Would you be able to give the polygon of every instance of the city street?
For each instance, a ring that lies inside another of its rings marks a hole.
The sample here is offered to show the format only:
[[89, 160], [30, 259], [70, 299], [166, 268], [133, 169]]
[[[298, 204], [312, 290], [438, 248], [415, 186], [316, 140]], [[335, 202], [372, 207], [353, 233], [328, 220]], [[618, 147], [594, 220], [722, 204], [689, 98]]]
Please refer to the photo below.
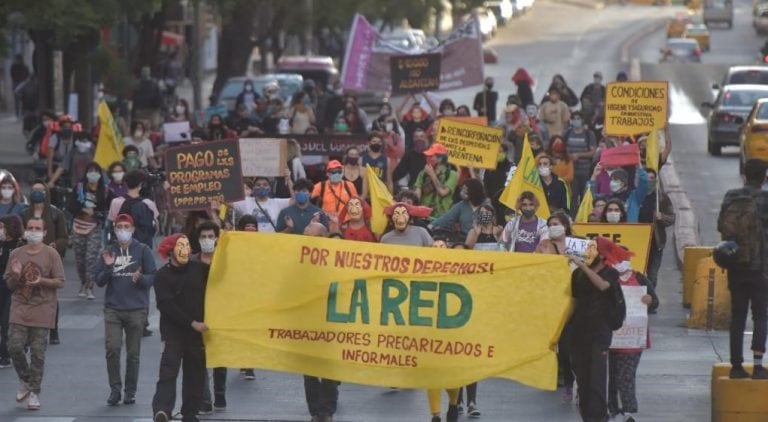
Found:
[[[701, 243], [709, 246], [720, 240], [714, 226], [724, 192], [741, 184], [736, 148], [726, 148], [720, 158], [706, 154], [706, 123], [698, 104], [712, 100], [712, 83], [718, 82], [729, 65], [754, 63], [764, 40], [756, 36], [751, 26], [751, 3], [747, 0], [734, 1], [736, 18], [733, 29], [712, 28], [712, 50], [704, 55], [703, 64], [658, 65], [659, 50], [665, 42], [664, 20], [683, 10], [681, 6], [610, 5], [602, 9], [539, 0], [530, 14], [509, 22], [489, 44], [499, 55], [499, 64], [486, 65], [486, 76], [494, 76], [500, 96], [499, 110], [514, 87], [510, 79], [517, 67], [524, 67], [536, 78], [535, 97], [541, 99], [553, 75], [560, 73], [578, 95], [598, 69], [607, 81], [613, 81], [618, 71], [629, 71], [633, 58], [639, 60], [639, 76], [645, 80], [669, 80], [672, 103], [670, 123], [675, 168], [693, 206], [699, 225]], [[157, 310], [151, 307], [150, 324], [156, 335], [142, 340], [141, 369], [136, 404], [107, 407], [106, 400], [109, 393], [105, 360], [102, 305], [103, 289], [97, 289], [95, 302], [77, 298], [79, 285], [71, 252], [65, 260], [67, 283], [60, 295], [60, 345], [49, 346], [41, 397], [42, 408], [33, 414], [13, 400], [18, 382], [12, 367], [0, 370], [0, 422], [122, 422], [151, 420], [151, 400], [156, 382], [161, 349]], [[681, 307], [681, 278], [672, 238], [670, 234], [661, 271], [658, 291], [661, 303], [658, 313], [651, 316], [652, 349], [643, 354], [637, 379], [640, 421], [696, 422], [710, 420], [710, 374], [712, 363], [728, 360], [728, 332], [708, 332], [685, 329], [686, 310]], [[236, 369], [229, 370], [226, 411], [200, 417], [206, 420], [255, 421], [309, 421], [301, 375], [256, 370], [256, 381], [245, 381]], [[496, 379], [479, 382], [478, 401], [482, 421], [496, 422], [579, 421], [577, 406], [561, 402], [562, 391], [552, 392], [535, 390], [507, 380]], [[429, 421], [429, 413], [425, 391], [341, 384], [337, 422], [374, 422]], [[0, 119], [0, 166], [25, 162], [19, 124], [12, 117]], [[471, 106], [476, 88], [438, 94]]]

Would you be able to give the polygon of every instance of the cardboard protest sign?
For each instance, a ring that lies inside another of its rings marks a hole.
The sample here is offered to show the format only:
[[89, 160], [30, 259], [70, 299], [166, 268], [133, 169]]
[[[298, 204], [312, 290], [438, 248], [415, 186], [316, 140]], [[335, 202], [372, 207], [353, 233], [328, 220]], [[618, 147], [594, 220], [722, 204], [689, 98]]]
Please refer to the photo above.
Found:
[[392, 92], [396, 94], [409, 93], [415, 93], [439, 89], [440, 83], [440, 71], [441, 55], [438, 53], [430, 54], [408, 55], [399, 55], [390, 57], [390, 72]]
[[652, 224], [635, 224], [627, 223], [617, 224], [595, 223], [577, 223], [572, 225], [573, 234], [580, 237], [593, 238], [599, 236], [603, 236], [616, 243], [627, 248], [635, 254], [630, 261], [633, 269], [640, 272], [645, 273], [649, 257], [653, 226]]
[[621, 145], [611, 148], [603, 150], [600, 155], [600, 163], [605, 167], [616, 167], [635, 166], [640, 162], [639, 149], [638, 144], [629, 144], [625, 145]]
[[610, 346], [611, 349], [645, 349], [647, 346], [648, 336], [648, 321], [647, 306], [642, 301], [642, 297], [647, 294], [647, 286], [621, 286], [625, 301], [626, 307], [626, 315], [624, 323], [620, 329], [613, 332], [612, 342]]
[[587, 248], [590, 240], [589, 239], [570, 237], [566, 237], [566, 249], [565, 254], [576, 257], [581, 259], [585, 259]]
[[[570, 306], [570, 270], [565, 257], [556, 255], [490, 253], [483, 251], [439, 249], [351, 241], [302, 236], [275, 236], [266, 233], [223, 232], [211, 268], [205, 301], [206, 324], [211, 328], [204, 336], [208, 367], [253, 367], [306, 374], [346, 382], [401, 388], [438, 388], [465, 385], [475, 380], [496, 377], [512, 379], [536, 388], [555, 390], [558, 365], [554, 348]], [[504, 315], [504, 324], [499, 324], [499, 315]]]
[[368, 140], [367, 135], [356, 134], [352, 135], [338, 134], [316, 135], [273, 135], [255, 136], [254, 139], [262, 139], [266, 138], [279, 139], [295, 139], [300, 146], [302, 155], [307, 156], [342, 156], [349, 147], [357, 147], [361, 153], [366, 151]]
[[262, 176], [271, 177], [282, 177], [287, 166], [286, 151], [287, 144], [286, 139], [274, 138], [241, 138], [239, 141], [239, 147], [242, 166], [242, 174], [246, 177]]
[[500, 128], [476, 125], [448, 119], [439, 119], [436, 131], [436, 142], [442, 144], [448, 151], [448, 162], [455, 165], [478, 168], [495, 169], [497, 164], [497, 158], [504, 131]]
[[488, 126], [488, 121], [487, 117], [483, 116], [457, 116], [441, 116], [440, 119], [444, 119], [483, 126]]
[[644, 82], [615, 82], [607, 84], [605, 111], [605, 130], [608, 135], [632, 135], [666, 127], [667, 123], [669, 103], [668, 88], [668, 82]]
[[173, 147], [166, 151], [166, 166], [167, 180], [170, 185], [170, 195], [171, 209], [184, 211], [208, 209], [211, 203], [216, 201], [222, 204], [226, 202], [235, 202], [243, 199], [244, 195], [239, 147], [237, 140], [228, 140]]

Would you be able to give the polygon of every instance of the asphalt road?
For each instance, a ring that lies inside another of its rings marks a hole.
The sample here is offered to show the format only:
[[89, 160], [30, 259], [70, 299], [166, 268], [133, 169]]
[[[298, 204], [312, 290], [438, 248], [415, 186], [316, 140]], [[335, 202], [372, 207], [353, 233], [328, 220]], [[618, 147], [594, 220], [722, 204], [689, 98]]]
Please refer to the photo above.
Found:
[[[657, 56], [665, 35], [659, 30], [628, 44], [635, 34], [645, 32], [680, 9], [672, 7], [610, 6], [600, 11], [569, 5], [539, 2], [532, 13], [513, 22], [490, 43], [500, 55], [500, 64], [486, 66], [486, 74], [495, 77], [502, 99], [514, 91], [510, 78], [517, 67], [526, 67], [536, 79], [535, 95], [540, 98], [554, 74], [561, 73], [578, 94], [597, 69], [610, 81], [619, 70], [628, 70], [629, 62], [622, 62], [622, 46], [626, 52], [624, 59], [640, 58], [643, 80], [670, 80], [673, 93], [671, 133], [674, 147], [673, 157], [700, 223], [702, 242], [710, 245], [717, 240], [713, 222], [724, 190], [740, 183], [736, 154], [727, 148], [722, 158], [707, 156], [705, 128], [697, 103], [711, 99], [710, 84], [719, 79], [728, 65], [752, 62], [761, 43], [749, 26], [748, 0], [737, 1], [737, 23], [733, 30], [713, 30], [712, 50], [701, 65], [656, 65]], [[149, 420], [151, 399], [158, 370], [160, 343], [158, 336], [144, 339], [137, 403], [131, 406], [106, 407], [108, 391], [104, 353], [101, 290], [96, 301], [88, 302], [76, 298], [78, 284], [71, 255], [65, 262], [69, 282], [61, 295], [61, 345], [49, 347], [40, 410], [32, 414], [12, 400], [18, 382], [11, 368], [0, 371], [0, 420], [24, 422], [80, 422]], [[680, 305], [680, 279], [670, 238], [663, 265], [660, 284], [661, 309], [651, 320], [653, 348], [644, 353], [639, 369], [638, 388], [641, 421], [701, 421], [710, 419], [709, 376], [712, 363], [728, 357], [726, 333], [707, 333], [681, 328], [686, 316]], [[204, 419], [218, 420], [308, 421], [300, 375], [258, 371], [256, 381], [245, 381], [231, 369], [227, 395], [229, 408]], [[485, 421], [579, 421], [575, 406], [560, 402], [561, 393], [534, 390], [507, 380], [486, 380], [479, 384], [479, 403]], [[425, 393], [417, 390], [397, 390], [342, 384], [337, 421], [429, 421]], [[444, 94], [459, 104], [471, 104], [475, 88]], [[0, 136], [16, 130], [5, 120], [0, 123]], [[8, 137], [3, 136], [0, 155], [18, 148], [8, 146]], [[158, 312], [152, 310], [150, 322], [156, 329]]]

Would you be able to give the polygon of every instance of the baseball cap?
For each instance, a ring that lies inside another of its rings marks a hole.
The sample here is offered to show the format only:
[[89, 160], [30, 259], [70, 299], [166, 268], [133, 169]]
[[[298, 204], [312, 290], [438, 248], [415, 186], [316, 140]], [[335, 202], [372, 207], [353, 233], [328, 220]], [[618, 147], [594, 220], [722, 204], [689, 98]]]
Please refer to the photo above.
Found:
[[341, 163], [337, 160], [333, 160], [329, 161], [326, 167], [326, 171], [330, 171], [334, 169], [339, 169], [343, 167]]
[[120, 214], [116, 217], [115, 221], [115, 225], [116, 224], [123, 222], [127, 222], [131, 224], [132, 225], [134, 225], [134, 221], [131, 215], [127, 214]]
[[442, 145], [438, 143], [434, 143], [426, 150], [422, 153], [426, 156], [441, 155], [447, 155], [447, 149]]

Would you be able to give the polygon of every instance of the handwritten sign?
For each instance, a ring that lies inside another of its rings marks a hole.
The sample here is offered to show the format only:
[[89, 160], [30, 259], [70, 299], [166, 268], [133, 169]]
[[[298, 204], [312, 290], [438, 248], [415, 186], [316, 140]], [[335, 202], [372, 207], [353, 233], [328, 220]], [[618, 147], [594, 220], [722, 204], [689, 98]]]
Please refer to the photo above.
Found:
[[421, 92], [440, 89], [441, 54], [405, 55], [390, 57], [390, 74], [393, 93], [408, 93]]
[[583, 260], [585, 257], [587, 248], [589, 243], [589, 239], [570, 237], [566, 237], [566, 254], [572, 256], [577, 257]]
[[207, 209], [212, 202], [235, 202], [243, 199], [242, 170], [238, 141], [234, 140], [226, 140], [171, 148], [166, 151], [166, 158], [167, 180], [170, 185], [170, 195], [171, 209], [185, 211]]
[[614, 331], [610, 349], [645, 349], [647, 345], [648, 322], [647, 307], [642, 301], [642, 297], [647, 294], [647, 286], [621, 286], [625, 300], [627, 312], [623, 326], [618, 330]]
[[242, 174], [246, 177], [262, 176], [271, 177], [279, 177], [283, 176], [286, 165], [286, 140], [278, 138], [241, 138], [239, 141], [239, 147], [242, 166]]
[[632, 135], [666, 127], [669, 107], [668, 82], [620, 82], [608, 83], [606, 91], [605, 118], [605, 130], [608, 135]]
[[440, 119], [438, 123], [436, 142], [442, 144], [448, 151], [448, 159], [449, 163], [459, 166], [490, 169], [496, 168], [499, 149], [503, 136], [503, 128], [489, 127], [466, 123], [454, 120]]

